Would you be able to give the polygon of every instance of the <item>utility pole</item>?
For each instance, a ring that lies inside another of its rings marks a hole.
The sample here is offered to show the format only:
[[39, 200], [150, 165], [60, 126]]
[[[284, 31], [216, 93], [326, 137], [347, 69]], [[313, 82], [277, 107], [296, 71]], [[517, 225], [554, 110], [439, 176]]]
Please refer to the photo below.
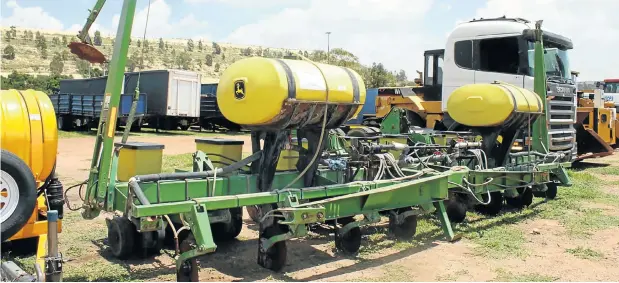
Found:
[[330, 36], [331, 32], [329, 30], [327, 33], [326, 31], [327, 37], [327, 63], [330, 63]]

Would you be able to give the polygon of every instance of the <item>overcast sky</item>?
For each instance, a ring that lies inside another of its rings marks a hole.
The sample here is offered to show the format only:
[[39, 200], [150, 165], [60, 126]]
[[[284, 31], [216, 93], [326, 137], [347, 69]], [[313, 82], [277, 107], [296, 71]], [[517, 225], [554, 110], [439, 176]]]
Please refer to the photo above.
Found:
[[[326, 49], [326, 31], [331, 31], [331, 46], [344, 48], [356, 54], [363, 63], [381, 62], [391, 70], [405, 69], [410, 78], [414, 76], [416, 70], [423, 70], [423, 50], [444, 48], [445, 38], [458, 22], [480, 17], [512, 16], [525, 18], [532, 21], [544, 19], [544, 27], [571, 38], [575, 47], [572, 53], [571, 68], [581, 72], [581, 79], [598, 80], [619, 76], [619, 0], [150, 0], [150, 15], [146, 37], [185, 38], [200, 38], [222, 42], [258, 45], [296, 49]], [[96, 0], [1, 0], [2, 27], [14, 26], [78, 32]], [[122, 4], [122, 0], [108, 0], [93, 29], [99, 29], [106, 35], [112, 35], [116, 29]], [[139, 0], [132, 34], [142, 37], [144, 30], [148, 0]]]

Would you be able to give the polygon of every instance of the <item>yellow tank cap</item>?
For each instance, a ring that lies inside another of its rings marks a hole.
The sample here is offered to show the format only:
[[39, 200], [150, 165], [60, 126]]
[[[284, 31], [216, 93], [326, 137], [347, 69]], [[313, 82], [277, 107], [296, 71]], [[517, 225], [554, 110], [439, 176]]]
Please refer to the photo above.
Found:
[[528, 115], [533, 114], [536, 116], [542, 113], [543, 109], [543, 105], [539, 96], [533, 92], [523, 88], [504, 83], [497, 82], [489, 84], [475, 84], [465, 85], [456, 89], [449, 97], [447, 104], [447, 111], [451, 118], [455, 121], [463, 125], [474, 127], [487, 127], [496, 126], [507, 123], [526, 114]]

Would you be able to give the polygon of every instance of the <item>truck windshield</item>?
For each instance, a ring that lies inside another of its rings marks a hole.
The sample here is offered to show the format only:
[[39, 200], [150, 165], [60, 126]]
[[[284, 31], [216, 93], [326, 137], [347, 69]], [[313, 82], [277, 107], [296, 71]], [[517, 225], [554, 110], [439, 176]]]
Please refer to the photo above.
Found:
[[604, 92], [607, 93], [619, 93], [619, 82], [606, 82], [605, 85]]
[[[560, 77], [564, 79], [571, 80], [571, 72], [569, 64], [569, 60], [567, 50], [563, 50], [556, 48], [545, 48], [544, 61], [545, 62], [546, 74], [548, 78], [556, 77]], [[528, 55], [529, 69], [530, 75], [534, 77], [533, 65], [534, 67], [534, 47], [532, 42], [529, 47]]]

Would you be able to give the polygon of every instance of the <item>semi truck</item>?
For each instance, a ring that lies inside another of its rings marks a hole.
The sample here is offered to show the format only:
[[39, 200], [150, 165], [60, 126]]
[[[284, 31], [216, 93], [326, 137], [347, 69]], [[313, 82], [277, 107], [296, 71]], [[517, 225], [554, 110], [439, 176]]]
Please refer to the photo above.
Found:
[[[533, 50], [534, 46], [534, 25], [525, 19], [501, 17], [500, 18], [476, 19], [458, 25], [449, 35], [444, 49], [429, 50], [424, 52], [424, 63], [423, 82], [421, 86], [393, 88], [379, 88], [376, 104], [376, 116], [370, 122], [382, 119], [396, 107], [406, 109], [402, 119], [401, 128], [395, 129], [381, 127], [381, 132], [396, 134], [422, 128], [431, 128], [439, 130], [462, 130], [463, 126], [453, 121], [447, 111], [447, 103], [452, 92], [459, 87], [470, 84], [502, 82], [530, 90], [534, 88]], [[548, 124], [549, 151], [572, 151], [572, 158], [576, 159], [576, 131], [574, 125], [576, 121], [576, 87], [571, 78], [568, 51], [574, 47], [571, 40], [555, 33], [544, 31], [544, 42], [548, 95], [546, 120]]]

